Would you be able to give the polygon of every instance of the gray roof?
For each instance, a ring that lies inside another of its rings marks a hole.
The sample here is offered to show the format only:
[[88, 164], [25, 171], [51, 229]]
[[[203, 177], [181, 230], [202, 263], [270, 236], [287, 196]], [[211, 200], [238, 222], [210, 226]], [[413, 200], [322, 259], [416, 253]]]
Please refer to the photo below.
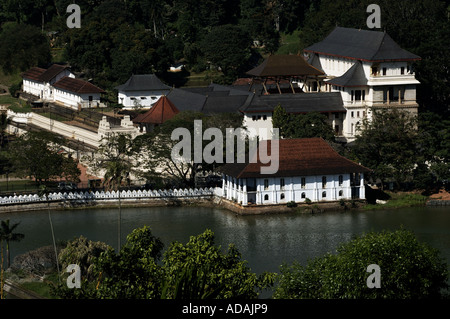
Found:
[[187, 90], [183, 89], [174, 88], [166, 95], [179, 111], [190, 111], [201, 112], [206, 100], [206, 96], [197, 93], [193, 93]]
[[401, 48], [386, 32], [365, 30], [339, 27], [337, 27], [322, 41], [314, 44], [306, 48], [304, 52], [312, 52], [327, 55], [336, 56], [372, 62], [393, 61], [409, 61], [420, 60], [420, 57], [412, 53]]
[[122, 91], [154, 91], [169, 90], [172, 88], [166, 85], [160, 81], [156, 75], [152, 74], [146, 74], [142, 75], [133, 75], [129, 78], [125, 84], [116, 87], [117, 90]]
[[350, 69], [340, 77], [337, 77], [327, 81], [326, 82], [333, 85], [345, 87], [358, 87], [367, 85], [367, 79], [364, 72], [361, 61], [356, 61]]
[[289, 113], [327, 112], [345, 112], [346, 110], [343, 105], [342, 98], [340, 92], [321, 92], [317, 93], [282, 94], [277, 94], [254, 96], [250, 102], [240, 110], [245, 113], [260, 112], [272, 112], [276, 106], [280, 104]]

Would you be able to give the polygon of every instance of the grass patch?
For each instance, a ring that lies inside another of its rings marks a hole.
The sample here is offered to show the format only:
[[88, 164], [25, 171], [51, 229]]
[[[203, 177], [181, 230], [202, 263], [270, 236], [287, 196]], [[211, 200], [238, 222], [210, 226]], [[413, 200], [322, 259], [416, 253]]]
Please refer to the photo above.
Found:
[[276, 54], [297, 54], [302, 51], [300, 45], [300, 40], [299, 38], [300, 32], [299, 30], [295, 30], [292, 34], [281, 33], [281, 44]]
[[417, 193], [405, 192], [393, 192], [385, 191], [390, 197], [386, 204], [368, 204], [363, 207], [363, 209], [368, 210], [383, 209], [387, 209], [407, 207], [418, 206], [424, 206], [428, 197]]
[[17, 98], [12, 97], [9, 93], [5, 95], [1, 95], [0, 98], [0, 104], [9, 105], [9, 109], [17, 113], [26, 113], [31, 112], [32, 108], [31, 105], [27, 104], [26, 102]]
[[11, 74], [5, 74], [1, 68], [0, 69], [0, 84], [4, 85], [8, 87], [21, 81], [22, 79], [21, 75], [19, 74], [22, 72], [18, 72]]

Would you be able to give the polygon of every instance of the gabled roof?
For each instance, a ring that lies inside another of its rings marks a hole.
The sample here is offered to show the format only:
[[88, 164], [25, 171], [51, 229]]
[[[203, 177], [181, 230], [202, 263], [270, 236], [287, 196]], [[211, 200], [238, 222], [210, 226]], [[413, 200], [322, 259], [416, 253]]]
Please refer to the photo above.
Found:
[[[246, 158], [247, 163], [231, 163], [225, 164], [220, 170], [225, 174], [237, 178], [255, 178], [267, 176], [270, 177], [285, 177], [302, 176], [323, 175], [370, 172], [371, 170], [348, 159], [338, 154], [326, 141], [321, 138], [305, 138], [301, 139], [279, 139], [278, 170], [275, 174], [265, 175], [261, 175], [261, 167], [270, 165], [272, 163], [263, 164], [258, 160], [254, 164]], [[260, 141], [259, 147], [266, 148], [268, 156], [271, 156], [271, 140]], [[276, 156], [273, 156], [272, 160], [276, 160]], [[259, 148], [257, 153], [259, 155]]]
[[342, 97], [340, 92], [321, 92], [319, 93], [310, 93], [288, 94], [258, 95], [254, 96], [250, 103], [241, 108], [242, 113], [265, 112], [272, 112], [279, 103], [285, 109], [287, 113], [297, 113], [320, 112], [347, 112], [343, 105]]
[[358, 87], [367, 85], [367, 79], [364, 72], [363, 67], [360, 61], [356, 61], [350, 69], [345, 72], [342, 76], [334, 78], [330, 80], [326, 81], [326, 83], [338, 86], [345, 87]]
[[161, 124], [175, 116], [179, 111], [174, 105], [166, 96], [162, 96], [149, 111], [145, 112], [147, 113], [140, 114], [135, 118], [133, 120], [134, 123], [153, 124]]
[[170, 90], [172, 87], [168, 86], [161, 82], [157, 76], [153, 74], [145, 74], [143, 75], [133, 75], [127, 80], [125, 84], [116, 87], [117, 90], [122, 91], [153, 91]]
[[61, 79], [54, 84], [53, 86], [56, 88], [67, 91], [79, 94], [96, 93], [104, 93], [105, 91], [94, 85], [89, 82], [79, 79], [72, 78], [66, 76]]
[[386, 32], [365, 30], [349, 28], [336, 27], [325, 39], [304, 49], [305, 52], [312, 52], [324, 55], [328, 55], [360, 60], [370, 62], [395, 61], [411, 61], [420, 60], [420, 57], [408, 51], [401, 48]]
[[23, 73], [22, 72], [22, 77], [28, 79], [41, 82], [49, 82], [66, 69], [68, 68], [67, 66], [57, 65], [59, 64], [54, 64], [47, 69], [46, 69], [35, 67], [34, 67]]
[[246, 73], [253, 76], [262, 77], [289, 77], [311, 75], [324, 75], [324, 72], [310, 65], [302, 56], [296, 55], [271, 55], [263, 61], [260, 65], [251, 70]]

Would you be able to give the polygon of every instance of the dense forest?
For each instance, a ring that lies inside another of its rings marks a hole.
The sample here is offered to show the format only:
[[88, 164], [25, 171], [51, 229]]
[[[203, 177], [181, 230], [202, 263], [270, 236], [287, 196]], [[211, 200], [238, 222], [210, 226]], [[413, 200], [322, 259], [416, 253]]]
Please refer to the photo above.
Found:
[[[230, 83], [260, 61], [267, 54], [280, 52], [297, 54], [305, 47], [324, 38], [336, 25], [366, 29], [367, 5], [374, 1], [338, 0], [206, 0], [202, 1], [184, 0], [76, 0], [81, 9], [81, 28], [68, 29], [66, 21], [70, 14], [66, 10], [72, 0], [1, 0], [0, 65], [5, 73], [19, 72], [36, 65], [45, 67], [49, 62], [68, 62], [74, 70], [112, 93], [113, 87], [124, 82], [133, 73], [155, 73], [171, 85], [183, 85], [183, 80], [166, 72], [170, 65], [179, 62], [185, 64], [188, 72], [203, 72], [207, 70], [220, 70], [211, 80], [223, 83]], [[423, 84], [419, 86], [418, 99], [422, 110], [429, 110], [443, 115], [448, 111], [450, 91], [448, 83], [449, 77], [448, 59], [447, 55], [450, 50], [449, 6], [447, 2], [436, 0], [391, 1], [381, 0], [377, 2], [381, 8], [381, 27], [402, 47], [422, 57], [416, 68], [417, 78]], [[294, 38], [294, 44], [284, 41]]]

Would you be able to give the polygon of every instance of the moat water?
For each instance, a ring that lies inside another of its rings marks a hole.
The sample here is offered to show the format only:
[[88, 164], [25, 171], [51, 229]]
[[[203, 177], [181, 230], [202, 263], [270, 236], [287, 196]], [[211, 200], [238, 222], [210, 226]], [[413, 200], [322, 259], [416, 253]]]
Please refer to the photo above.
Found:
[[[215, 233], [216, 243], [225, 249], [230, 243], [234, 243], [253, 272], [260, 273], [264, 271], [278, 272], [281, 264], [296, 260], [305, 265], [307, 260], [335, 250], [340, 243], [348, 241], [353, 237], [370, 231], [393, 230], [403, 228], [414, 232], [419, 240], [423, 241], [440, 250], [450, 266], [450, 209], [446, 207], [418, 207], [388, 210], [333, 212], [318, 214], [300, 214], [241, 216], [220, 208], [190, 207], [151, 207], [149, 208], [122, 208], [121, 241], [125, 243], [126, 235], [136, 228], [146, 225], [150, 227], [153, 234], [161, 239], [167, 248], [172, 241], [186, 243], [190, 236], [200, 234], [206, 229], [210, 229]], [[51, 211], [52, 219], [56, 240], [69, 240], [82, 235], [93, 241], [103, 241], [117, 249], [118, 241], [118, 209], [87, 209], [79, 210]], [[21, 222], [16, 231], [25, 234], [25, 238], [20, 242], [11, 243], [11, 258], [39, 247], [53, 244], [47, 210], [38, 212], [8, 213], [0, 215], [0, 220], [10, 219], [10, 223]]]

